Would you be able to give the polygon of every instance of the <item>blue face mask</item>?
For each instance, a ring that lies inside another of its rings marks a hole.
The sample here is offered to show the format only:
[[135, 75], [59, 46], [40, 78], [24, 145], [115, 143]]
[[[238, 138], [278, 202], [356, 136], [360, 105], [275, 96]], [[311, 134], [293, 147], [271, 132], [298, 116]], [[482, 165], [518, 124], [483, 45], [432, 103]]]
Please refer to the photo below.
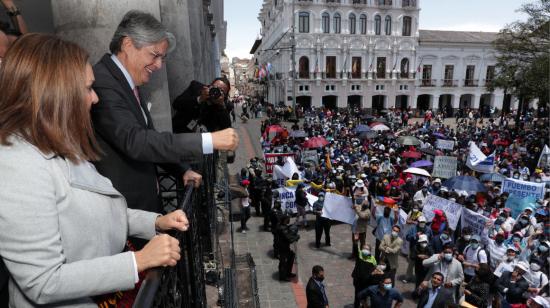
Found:
[[384, 289], [387, 290], [391, 290], [392, 288], [392, 284], [391, 283], [389, 284], [384, 284]]
[[472, 243], [471, 246], [473, 249], [477, 249], [479, 247], [479, 243]]

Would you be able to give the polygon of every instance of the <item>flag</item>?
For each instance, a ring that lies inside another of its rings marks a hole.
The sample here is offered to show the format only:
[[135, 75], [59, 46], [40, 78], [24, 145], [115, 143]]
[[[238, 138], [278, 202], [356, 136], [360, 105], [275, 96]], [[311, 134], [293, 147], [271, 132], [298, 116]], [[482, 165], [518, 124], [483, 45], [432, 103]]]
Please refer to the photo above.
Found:
[[421, 67], [423, 60], [423, 58], [419, 59], [421, 60], [417, 68], [417, 72], [420, 73], [421, 71]]
[[547, 145], [545, 145], [542, 151], [537, 164], [537, 167], [542, 168], [546, 167], [550, 167], [550, 147]]
[[471, 142], [468, 156], [466, 164], [470, 169], [478, 172], [485, 173], [490, 173], [494, 172], [495, 154], [494, 153], [487, 157], [481, 151], [474, 142]]

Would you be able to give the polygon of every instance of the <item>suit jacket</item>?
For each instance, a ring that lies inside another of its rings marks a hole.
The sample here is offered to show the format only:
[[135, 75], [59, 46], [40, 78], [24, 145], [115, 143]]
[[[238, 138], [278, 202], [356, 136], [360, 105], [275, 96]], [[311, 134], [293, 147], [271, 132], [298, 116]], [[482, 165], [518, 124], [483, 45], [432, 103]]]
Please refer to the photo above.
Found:
[[308, 282], [306, 288], [307, 308], [325, 308], [324, 300], [322, 292], [320, 288], [313, 278], [314, 277], [311, 277]]
[[13, 136], [11, 146], [0, 146], [0, 247], [0, 253], [11, 275], [9, 283], [10, 307], [25, 308], [43, 304], [49, 307], [97, 307], [90, 297], [134, 288], [135, 269], [131, 252], [123, 252], [127, 237], [132, 236], [148, 239], [155, 235], [154, 223], [157, 215], [149, 212], [128, 209], [122, 195], [114, 189], [109, 180], [99, 174], [90, 163], [84, 162], [76, 165], [52, 154], [46, 154], [20, 138]]
[[208, 104], [207, 102], [199, 103], [197, 100], [201, 93], [202, 89], [205, 85], [197, 81], [193, 80], [185, 91], [176, 98], [172, 105], [175, 111], [175, 113], [172, 119], [172, 125], [174, 133], [194, 132], [194, 129], [187, 126], [191, 121], [195, 120], [206, 127], [209, 132], [212, 132], [231, 127], [231, 120], [229, 115], [229, 111], [226, 104], [222, 106], [215, 104]]
[[[456, 290], [461, 284], [464, 280], [464, 274], [462, 265], [457, 259], [453, 258], [451, 263], [448, 266], [447, 273], [444, 278], [444, 283], [450, 282]], [[441, 268], [442, 264], [440, 259], [439, 261], [439, 254], [433, 254], [430, 258], [426, 259], [422, 262], [423, 266], [429, 268], [429, 270], [424, 279], [426, 280], [430, 278], [434, 272], [444, 272]]]
[[[95, 81], [93, 87], [99, 98], [99, 102], [92, 107], [92, 118], [97, 139], [104, 153], [100, 161], [95, 162], [97, 170], [112, 181], [114, 187], [124, 195], [130, 208], [140, 209], [157, 212], [161, 211], [158, 197], [157, 174], [157, 164], [178, 177], [189, 168], [185, 162], [202, 157], [202, 140], [200, 134], [174, 134], [166, 132], [157, 132], [154, 128], [150, 113], [141, 99], [142, 112], [138, 106], [138, 102], [134, 94], [122, 72], [111, 59], [110, 55], [106, 54], [94, 67]], [[147, 124], [144, 119], [143, 111], [147, 117]]]
[[401, 248], [403, 241], [400, 237], [393, 239], [390, 234], [386, 234], [383, 238], [380, 245], [380, 249], [384, 255], [387, 259], [391, 268], [396, 270], [398, 267], [398, 259]]
[[[455, 303], [454, 298], [453, 289], [449, 289], [444, 287], [441, 287], [432, 305], [432, 308], [444, 308], [449, 307], [449, 305]], [[416, 308], [423, 308], [427, 303], [429, 299], [429, 288], [427, 288], [422, 290], [420, 294], [419, 300]]]

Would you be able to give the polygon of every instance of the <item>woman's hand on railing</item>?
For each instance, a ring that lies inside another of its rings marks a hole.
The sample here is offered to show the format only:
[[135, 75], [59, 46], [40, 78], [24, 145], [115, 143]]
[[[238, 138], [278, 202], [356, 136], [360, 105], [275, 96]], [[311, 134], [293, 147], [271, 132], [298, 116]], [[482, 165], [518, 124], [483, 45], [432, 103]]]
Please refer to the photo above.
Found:
[[180, 259], [180, 248], [178, 240], [166, 234], [154, 236], [141, 250], [134, 253], [137, 265], [138, 273], [148, 269], [158, 267], [175, 266]]
[[189, 227], [189, 222], [185, 213], [181, 210], [177, 210], [165, 215], [157, 217], [155, 223], [155, 227], [157, 231], [167, 231], [171, 230], [186, 231]]

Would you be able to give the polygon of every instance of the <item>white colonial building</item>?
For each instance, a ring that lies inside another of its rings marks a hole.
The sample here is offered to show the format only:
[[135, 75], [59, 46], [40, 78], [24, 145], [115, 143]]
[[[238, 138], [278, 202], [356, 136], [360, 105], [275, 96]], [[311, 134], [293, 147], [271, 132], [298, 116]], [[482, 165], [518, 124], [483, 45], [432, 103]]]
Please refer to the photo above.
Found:
[[[511, 97], [500, 90], [489, 92], [486, 87], [493, 79], [496, 61], [491, 43], [498, 33], [419, 30], [419, 0], [265, 0], [258, 18], [262, 25], [262, 39], [255, 42], [251, 51], [259, 64], [272, 64], [268, 82], [268, 101], [274, 103], [284, 102], [289, 105], [292, 101], [292, 84], [296, 85], [296, 103], [306, 106], [319, 106], [336, 107], [359, 106], [364, 109], [409, 108], [414, 110], [441, 109], [451, 112], [460, 108], [481, 108], [485, 111], [492, 107], [508, 110], [512, 108]], [[292, 77], [292, 20], [294, 16], [296, 79]]]

